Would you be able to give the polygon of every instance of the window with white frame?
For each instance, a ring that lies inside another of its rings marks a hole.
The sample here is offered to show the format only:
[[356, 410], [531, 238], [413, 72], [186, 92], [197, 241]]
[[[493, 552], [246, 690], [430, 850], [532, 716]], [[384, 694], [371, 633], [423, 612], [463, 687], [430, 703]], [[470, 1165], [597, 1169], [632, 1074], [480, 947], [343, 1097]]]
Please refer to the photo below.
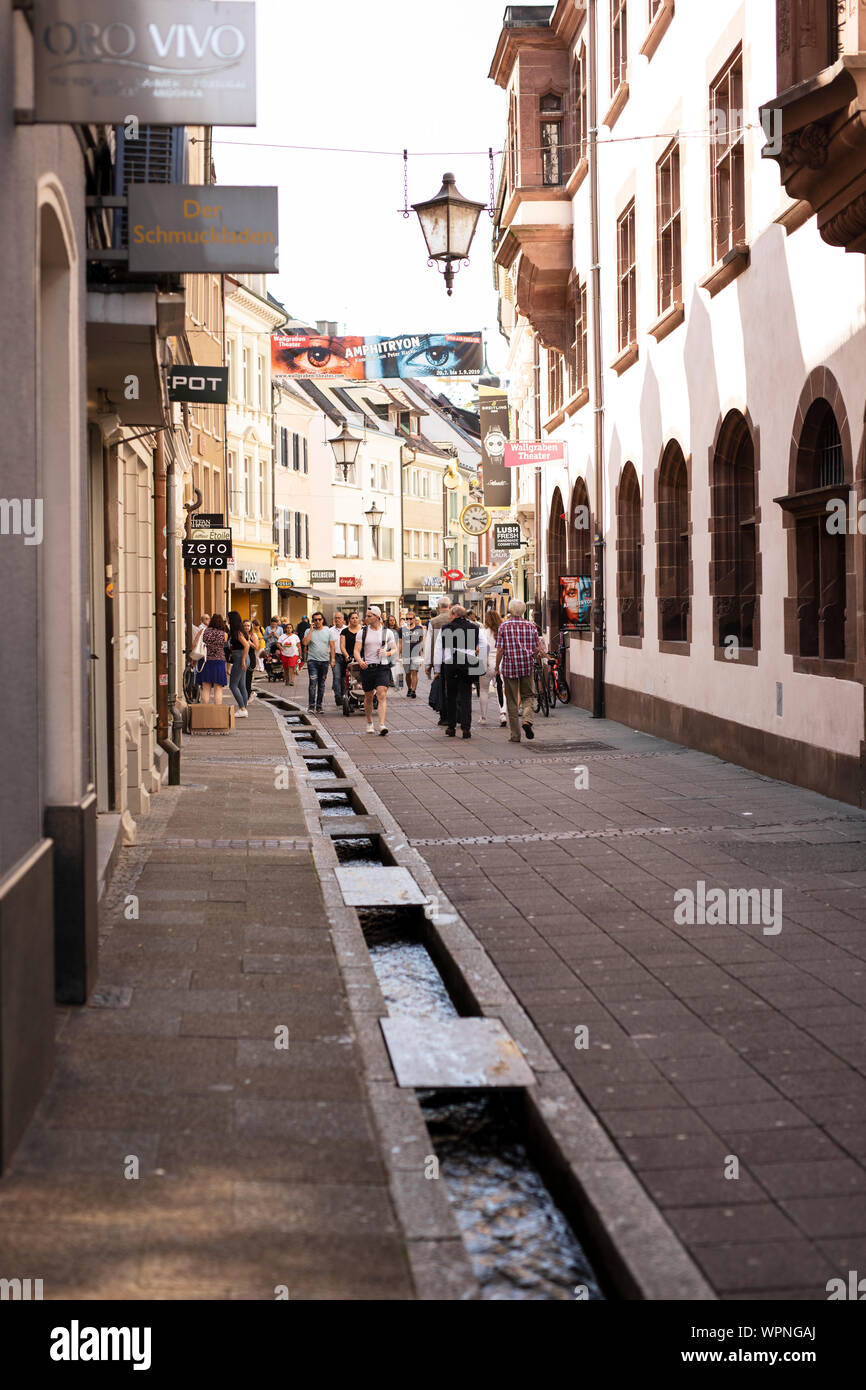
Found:
[[227, 504], [229, 513], [237, 514], [237, 498], [236, 494], [237, 476], [237, 461], [236, 454], [232, 451], [228, 451], [228, 458], [227, 489], [228, 497]]
[[257, 465], [257, 514], [260, 519], [266, 517], [266, 479], [265, 464], [263, 460], [260, 460]]
[[356, 525], [336, 523], [334, 527], [334, 557], [343, 557], [356, 558], [360, 557], [360, 527]]
[[431, 495], [431, 482], [430, 473], [425, 469], [421, 474], [421, 497], [429, 499]]
[[348, 466], [344, 479], [343, 468], [334, 460], [333, 467], [333, 482], [341, 484], [345, 482], [348, 486], [357, 486], [357, 466], [354, 462]]
[[422, 558], [430, 558], [430, 533], [426, 531], [422, 533]]
[[379, 528], [379, 558], [385, 560], [392, 560], [394, 557], [394, 530], [391, 528]]
[[432, 536], [432, 559], [436, 560], [440, 560], [440, 537], [439, 533], [434, 532]]
[[252, 461], [249, 456], [244, 456], [243, 467], [243, 492], [244, 514], [247, 518], [253, 516], [252, 473]]
[[235, 338], [229, 338], [227, 341], [227, 359], [229, 382], [229, 395], [231, 399], [237, 399], [238, 392], [237, 369], [237, 342]]
[[251, 350], [245, 347], [243, 350], [243, 381], [244, 399], [245, 403], [252, 403], [253, 399], [252, 390], [252, 357]]

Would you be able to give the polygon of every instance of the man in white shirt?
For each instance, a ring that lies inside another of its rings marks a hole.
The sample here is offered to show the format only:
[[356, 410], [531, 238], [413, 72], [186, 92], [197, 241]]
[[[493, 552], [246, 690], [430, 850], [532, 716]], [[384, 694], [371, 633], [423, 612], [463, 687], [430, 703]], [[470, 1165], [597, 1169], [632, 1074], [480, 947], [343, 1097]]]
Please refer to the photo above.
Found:
[[[451, 596], [445, 595], [439, 600], [437, 616], [428, 621], [425, 637], [423, 663], [428, 679], [440, 673], [440, 666], [436, 659], [436, 640], [443, 627], [453, 620]], [[444, 709], [443, 703], [439, 721], [440, 726], [445, 726]]]
[[345, 663], [341, 651], [341, 633], [345, 626], [344, 615], [341, 610], [336, 610], [333, 616], [333, 623], [329, 630], [329, 636], [332, 643], [335, 656], [333, 668], [332, 685], [335, 703], [338, 707], [342, 706], [345, 678]]
[[373, 733], [373, 706], [374, 694], [378, 701], [379, 731], [380, 737], [389, 734], [386, 721], [388, 688], [393, 686], [392, 665], [398, 654], [394, 632], [383, 625], [380, 607], [372, 606], [367, 611], [364, 625], [356, 638], [354, 655], [361, 672], [361, 680], [365, 695], [366, 732]]

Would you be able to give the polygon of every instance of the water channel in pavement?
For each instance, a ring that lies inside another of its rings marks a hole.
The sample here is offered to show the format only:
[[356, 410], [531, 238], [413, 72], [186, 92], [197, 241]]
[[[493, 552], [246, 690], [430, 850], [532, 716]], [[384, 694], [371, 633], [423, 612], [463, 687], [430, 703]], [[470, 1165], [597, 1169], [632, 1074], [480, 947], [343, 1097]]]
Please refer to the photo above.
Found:
[[600, 1300], [604, 1298], [595, 1272], [568, 1221], [554, 1202], [521, 1139], [520, 1126], [504, 1095], [494, 1093], [418, 1092], [419, 1100], [460, 1230], [485, 1301]]
[[441, 976], [415, 928], [407, 923], [405, 909], [377, 907], [357, 910], [379, 985], [391, 1015], [406, 1015], [417, 1018], [456, 1018], [458, 1014]]
[[331, 792], [324, 791], [317, 793], [322, 814], [326, 816], [354, 816], [358, 813], [350, 801], [347, 792]]

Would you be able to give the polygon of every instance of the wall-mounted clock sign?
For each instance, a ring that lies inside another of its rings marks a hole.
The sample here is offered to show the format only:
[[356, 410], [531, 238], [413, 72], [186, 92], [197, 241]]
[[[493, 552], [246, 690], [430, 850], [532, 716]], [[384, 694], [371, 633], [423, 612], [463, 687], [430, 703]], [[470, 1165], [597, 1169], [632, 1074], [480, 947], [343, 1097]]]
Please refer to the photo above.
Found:
[[479, 503], [474, 502], [465, 506], [460, 516], [460, 527], [468, 534], [474, 536], [481, 536], [489, 530], [492, 523], [492, 514], [485, 506]]

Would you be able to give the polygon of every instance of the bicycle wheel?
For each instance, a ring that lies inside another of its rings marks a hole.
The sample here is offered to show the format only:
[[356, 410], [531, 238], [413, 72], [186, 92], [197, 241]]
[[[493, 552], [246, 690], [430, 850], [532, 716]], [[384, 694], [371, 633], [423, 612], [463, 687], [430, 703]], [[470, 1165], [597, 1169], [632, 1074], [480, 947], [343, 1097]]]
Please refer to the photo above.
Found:
[[549, 666], [547, 670], [546, 682], [547, 686], [548, 699], [551, 711], [555, 711], [557, 698], [557, 674], [554, 668]]
[[564, 704], [569, 704], [571, 697], [570, 687], [563, 671], [558, 669], [557, 676], [557, 691], [560, 701]]
[[536, 667], [535, 679], [536, 695], [537, 700], [536, 711], [542, 713], [545, 717], [549, 716], [550, 708], [546, 682], [543, 673]]

